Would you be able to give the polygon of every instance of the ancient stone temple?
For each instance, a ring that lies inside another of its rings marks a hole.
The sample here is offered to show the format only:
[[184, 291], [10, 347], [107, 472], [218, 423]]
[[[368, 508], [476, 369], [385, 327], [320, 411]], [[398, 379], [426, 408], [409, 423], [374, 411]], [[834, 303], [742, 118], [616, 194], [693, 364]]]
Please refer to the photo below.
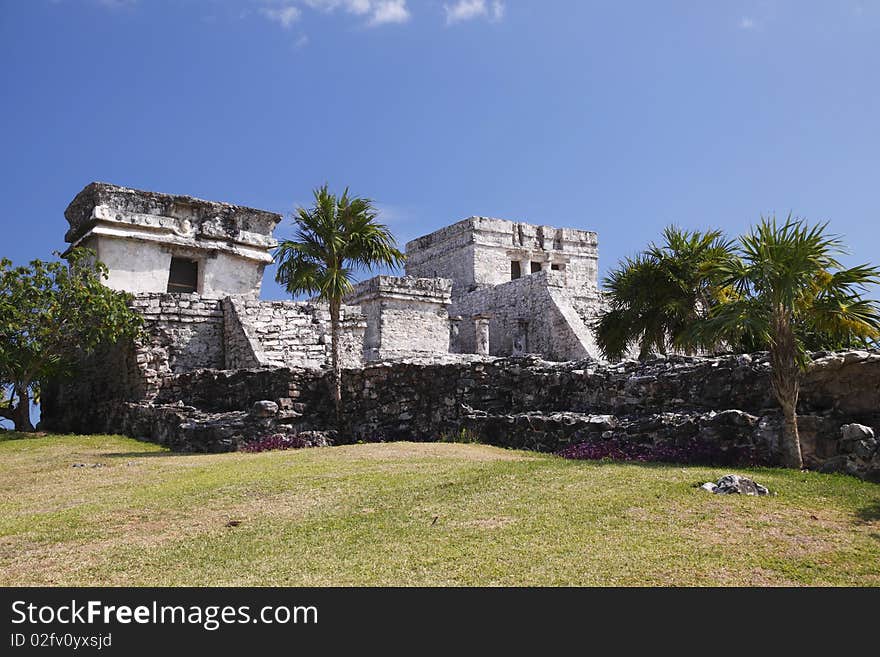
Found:
[[[92, 248], [109, 270], [108, 286], [135, 294], [134, 306], [145, 316], [160, 357], [159, 371], [181, 372], [204, 367], [229, 369], [267, 366], [322, 367], [329, 358], [329, 311], [320, 303], [258, 300], [262, 278], [277, 243], [272, 234], [281, 217], [277, 213], [185, 196], [135, 190], [105, 183], [91, 183], [78, 194], [64, 213], [71, 227], [65, 236], [70, 245]], [[342, 349], [344, 366], [355, 367], [371, 361], [472, 354], [493, 355], [536, 354], [550, 360], [568, 360], [598, 355], [588, 325], [598, 308], [596, 233], [478, 217], [471, 217], [407, 244], [406, 276], [378, 276], [358, 284], [343, 306]]]
[[599, 312], [597, 235], [593, 232], [568, 228], [558, 228], [484, 217], [471, 217], [406, 244], [406, 272], [408, 276], [440, 276], [452, 280], [449, 311], [453, 325], [450, 349], [456, 353], [487, 353], [493, 355], [537, 354], [549, 360], [561, 361], [600, 356], [589, 326]]
[[92, 249], [109, 270], [108, 287], [138, 293], [194, 293], [210, 297], [259, 293], [265, 265], [272, 261], [271, 249], [277, 245], [271, 233], [281, 219], [280, 214], [224, 203], [208, 201], [186, 196], [141, 191], [104, 183], [92, 183], [84, 188], [69, 205], [64, 215], [71, 226], [64, 238], [74, 247], [82, 246]]
[[[387, 440], [447, 440], [466, 435], [491, 445], [550, 451], [602, 440], [650, 444], [689, 460], [747, 464], [777, 462], [782, 419], [769, 386], [768, 354], [703, 357], [674, 355], [647, 362], [600, 363], [589, 325], [600, 310], [596, 233], [480, 217], [469, 218], [408, 243], [405, 276], [377, 276], [357, 285], [343, 305], [341, 338], [343, 418], [338, 417], [329, 393], [330, 314], [325, 304], [308, 301], [265, 301], [258, 298], [263, 269], [271, 260], [278, 214], [234, 205], [93, 183], [78, 194], [67, 210], [69, 243], [91, 247], [109, 268], [109, 286], [134, 293], [132, 304], [144, 317], [147, 337], [136, 344], [107, 345], [82, 363], [77, 378], [43, 385], [41, 429], [60, 432], [122, 433], [186, 451], [227, 451], [266, 435], [294, 436], [301, 445]], [[880, 353], [854, 351], [835, 354], [820, 353], [802, 382], [799, 424], [807, 465], [880, 481]]]

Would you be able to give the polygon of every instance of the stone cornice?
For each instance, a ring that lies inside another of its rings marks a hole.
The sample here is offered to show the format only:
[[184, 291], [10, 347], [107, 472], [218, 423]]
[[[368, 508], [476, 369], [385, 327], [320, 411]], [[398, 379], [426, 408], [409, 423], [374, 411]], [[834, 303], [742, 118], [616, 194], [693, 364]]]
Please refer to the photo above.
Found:
[[196, 248], [221, 250], [261, 261], [271, 261], [268, 251], [278, 245], [271, 233], [282, 217], [276, 213], [225, 203], [203, 200], [188, 196], [174, 195], [137, 190], [104, 183], [91, 183], [82, 190], [66, 209], [65, 216], [71, 227], [64, 239], [74, 245], [90, 234], [101, 234], [174, 244]]

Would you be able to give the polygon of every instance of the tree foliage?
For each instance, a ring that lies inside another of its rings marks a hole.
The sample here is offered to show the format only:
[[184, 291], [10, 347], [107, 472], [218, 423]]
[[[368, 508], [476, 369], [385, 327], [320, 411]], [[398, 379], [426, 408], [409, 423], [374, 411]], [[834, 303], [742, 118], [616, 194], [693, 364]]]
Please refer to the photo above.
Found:
[[79, 360], [99, 345], [137, 336], [141, 325], [140, 316], [128, 307], [128, 295], [106, 288], [101, 281], [108, 276], [106, 267], [95, 259], [94, 252], [78, 247], [70, 252], [66, 262], [34, 260], [29, 265], [16, 267], [7, 259], [0, 260], [0, 385], [4, 389], [6, 398], [0, 405], [0, 416], [12, 419], [17, 430], [33, 430], [29, 417], [30, 400], [38, 397], [41, 383], [54, 379], [63, 379], [74, 374]]
[[719, 230], [689, 231], [670, 226], [663, 231], [663, 245], [651, 244], [648, 249], [633, 258], [627, 258], [604, 279], [610, 309], [600, 317], [594, 329], [598, 345], [606, 357], [613, 360], [621, 358], [634, 346], [638, 348], [640, 360], [654, 352], [666, 354], [673, 346], [686, 351], [703, 346], [692, 339], [689, 331], [694, 322], [707, 314], [708, 310], [723, 299], [723, 291], [717, 280], [717, 267], [731, 257], [732, 245]]
[[376, 266], [398, 266], [404, 261], [404, 257], [389, 229], [378, 221], [378, 214], [370, 199], [350, 196], [348, 187], [340, 197], [330, 193], [327, 184], [314, 190], [314, 202], [311, 208], [298, 207], [293, 216], [296, 232], [294, 239], [282, 241], [274, 255], [278, 263], [276, 279], [291, 295], [310, 294], [328, 302], [330, 307], [332, 363], [334, 375], [334, 400], [339, 413], [341, 401], [341, 371], [339, 353], [340, 310], [343, 297], [352, 291], [355, 269], [360, 267], [370, 269]]
[[771, 386], [784, 414], [783, 455], [787, 466], [802, 467], [802, 460], [796, 414], [801, 373], [808, 363], [810, 350], [869, 344], [880, 336], [880, 309], [875, 302], [863, 297], [870, 285], [880, 283], [880, 269], [866, 264], [845, 269], [836, 257], [845, 252], [839, 237], [827, 234], [827, 223], [811, 225], [790, 216], [780, 225], [774, 217], [762, 220], [750, 233], [740, 238], [735, 257], [720, 264], [715, 271], [720, 284], [735, 291], [730, 300], [711, 308], [708, 317], [694, 325], [691, 334], [693, 342], [725, 341], [732, 344], [748, 343], [770, 351], [771, 367]]

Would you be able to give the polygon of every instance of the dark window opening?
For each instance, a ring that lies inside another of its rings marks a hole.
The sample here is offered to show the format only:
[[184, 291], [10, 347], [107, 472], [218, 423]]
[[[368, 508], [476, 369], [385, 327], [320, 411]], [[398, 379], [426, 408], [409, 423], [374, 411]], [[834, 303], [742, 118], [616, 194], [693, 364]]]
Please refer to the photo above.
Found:
[[172, 257], [171, 262], [167, 292], [172, 293], [190, 293], [197, 292], [198, 284], [198, 264], [196, 261], [183, 258]]
[[551, 270], [558, 271], [562, 268], [561, 267], [559, 264], [551, 264]]
[[532, 261], [531, 264], [531, 273], [535, 273], [540, 272], [542, 268], [540, 262], [536, 262]]
[[519, 261], [511, 261], [511, 280], [517, 279], [521, 277], [521, 269]]

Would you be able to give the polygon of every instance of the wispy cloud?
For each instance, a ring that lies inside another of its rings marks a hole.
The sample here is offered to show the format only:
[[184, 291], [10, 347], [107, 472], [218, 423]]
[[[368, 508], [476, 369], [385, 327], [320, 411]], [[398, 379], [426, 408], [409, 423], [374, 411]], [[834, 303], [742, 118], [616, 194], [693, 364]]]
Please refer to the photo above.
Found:
[[[315, 11], [327, 13], [340, 12], [361, 18], [363, 26], [368, 27], [407, 23], [414, 17], [407, 0], [249, 0], [237, 15], [242, 19], [257, 14], [275, 23], [285, 30], [303, 22], [306, 12]], [[455, 0], [443, 5], [446, 25], [478, 19], [497, 22], [504, 18], [506, 11], [505, 0]], [[143, 3], [138, 0], [91, 0], [94, 4], [110, 9], [130, 8]], [[300, 38], [299, 45], [304, 45], [306, 39]], [[216, 20], [215, 14], [210, 14], [210, 20]], [[58, 3], [63, 0], [51, 0]]]
[[367, 26], [376, 26], [386, 24], [407, 22], [412, 16], [407, 5], [407, 0], [302, 0], [302, 4], [312, 9], [327, 12], [339, 10], [355, 15], [368, 17]]
[[276, 7], [264, 7], [260, 9], [260, 13], [268, 19], [281, 25], [284, 29], [288, 29], [301, 18], [301, 10], [297, 7], [293, 5], [283, 5]]
[[738, 23], [738, 28], [745, 30], [752, 30], [757, 28], [757, 24], [755, 20], [749, 17], [742, 17]]
[[446, 14], [446, 23], [450, 24], [472, 20], [480, 18], [489, 20], [494, 22], [499, 21], [503, 18], [505, 11], [505, 7], [502, 0], [462, 0], [458, 0], [451, 5], [444, 5], [444, 9]]
[[491, 20], [496, 21], [500, 21], [504, 17], [505, 11], [505, 7], [502, 0], [493, 0], [491, 10], [490, 16]]
[[110, 9], [121, 9], [133, 7], [137, 2], [137, 0], [95, 0], [96, 3], [101, 6]]
[[406, 0], [377, 0], [371, 8], [371, 17], [369, 21], [369, 25], [374, 26], [397, 23], [404, 23], [408, 21], [411, 16], [406, 4]]
[[303, 0], [303, 4], [311, 8], [326, 11], [332, 11], [341, 8], [350, 13], [361, 15], [369, 13], [371, 8], [371, 0]]

